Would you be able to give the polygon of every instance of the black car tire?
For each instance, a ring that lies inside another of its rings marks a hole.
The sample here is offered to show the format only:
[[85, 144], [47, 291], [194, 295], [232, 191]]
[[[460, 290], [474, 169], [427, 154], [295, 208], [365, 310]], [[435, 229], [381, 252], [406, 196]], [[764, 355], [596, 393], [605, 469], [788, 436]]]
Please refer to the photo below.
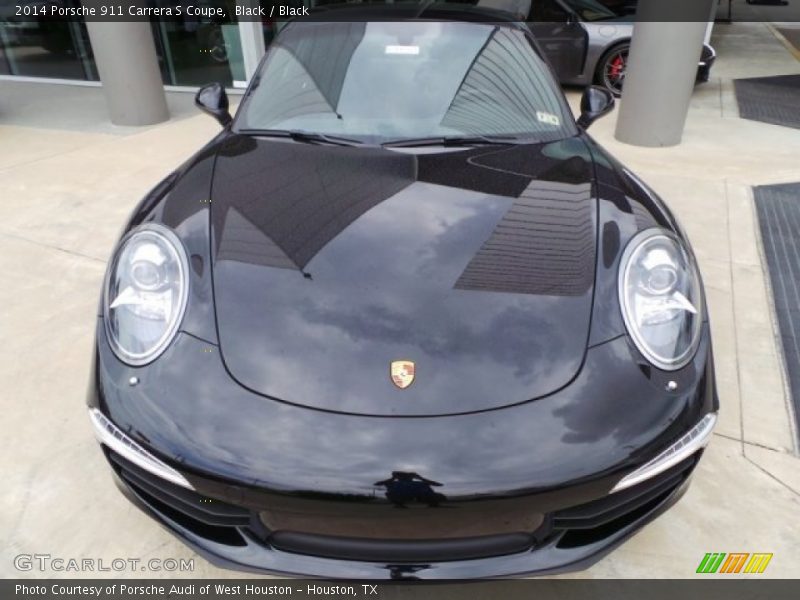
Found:
[[[615, 45], [606, 51], [598, 62], [595, 73], [595, 82], [609, 90], [617, 97], [621, 96], [624, 80], [630, 46], [630, 42], [623, 42]], [[614, 77], [614, 71], [621, 68], [621, 73], [615, 81]], [[621, 65], [617, 62], [621, 60]]]

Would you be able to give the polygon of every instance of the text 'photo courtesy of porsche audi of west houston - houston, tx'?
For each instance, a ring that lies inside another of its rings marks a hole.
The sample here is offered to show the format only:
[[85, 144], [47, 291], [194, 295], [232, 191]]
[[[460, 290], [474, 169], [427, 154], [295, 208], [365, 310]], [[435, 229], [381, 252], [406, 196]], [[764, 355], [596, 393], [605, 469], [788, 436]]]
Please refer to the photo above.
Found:
[[88, 406], [91, 421], [120, 489], [135, 504], [214, 564], [240, 569], [335, 578], [475, 578], [585, 569], [680, 499], [711, 435], [718, 409], [707, 311], [698, 266], [679, 223], [649, 188], [586, 135], [589, 125], [614, 107], [613, 94], [601, 87], [586, 88], [577, 122], [527, 26], [472, 7], [419, 12], [397, 5], [391, 21], [365, 20], [355, 8], [348, 22], [294, 20], [275, 38], [232, 119], [223, 86], [211, 83], [197, 93], [196, 104], [223, 124], [222, 132], [148, 194], [134, 210], [108, 266], [99, 312]]

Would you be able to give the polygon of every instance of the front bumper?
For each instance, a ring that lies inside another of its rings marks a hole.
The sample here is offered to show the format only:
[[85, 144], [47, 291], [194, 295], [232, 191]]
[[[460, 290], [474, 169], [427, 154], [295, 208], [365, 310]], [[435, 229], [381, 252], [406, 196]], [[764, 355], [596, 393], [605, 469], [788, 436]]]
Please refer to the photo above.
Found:
[[[552, 573], [583, 568], [602, 557], [675, 502], [683, 493], [704, 446], [693, 441], [690, 453], [620, 490], [611, 493], [625, 478], [650, 465], [717, 408], [710, 348], [706, 331], [697, 358], [680, 372], [668, 375], [680, 384], [676, 392], [665, 393], [662, 374], [638, 364], [627, 339], [620, 338], [589, 350], [583, 371], [572, 384], [554, 395], [514, 407], [458, 417], [410, 418], [368, 418], [323, 412], [287, 405], [252, 394], [233, 383], [205, 343], [181, 333], [161, 360], [146, 368], [134, 369], [118, 363], [99, 336], [94, 385], [88, 399], [97, 423], [113, 429], [155, 459], [153, 468], [125, 457], [124, 447], [106, 439], [103, 443], [121, 489], [134, 502], [212, 563], [236, 569], [343, 578], [470, 578]], [[442, 499], [435, 502], [417, 494], [403, 507], [376, 483], [394, 471], [411, 470], [441, 484], [435, 491]], [[154, 473], [162, 465], [177, 472], [189, 486]], [[132, 388], [126, 384], [134, 370], [142, 383]], [[182, 373], [203, 372], [203, 378], [183, 378]], [[708, 441], [709, 427], [703, 429], [703, 442]]]
[[[219, 567], [257, 572], [263, 571], [334, 578], [379, 579], [458, 579], [488, 577], [505, 577], [535, 573], [542, 575], [582, 569], [593, 564], [675, 503], [687, 489], [690, 476], [702, 453], [701, 449], [679, 464], [624, 492], [550, 514], [542, 526], [530, 535], [504, 536], [404, 543], [364, 541], [323, 536], [275, 535], [263, 527], [256, 511], [214, 500], [196, 492], [188, 492], [160, 478], [151, 476], [112, 451], [106, 450], [117, 486], [135, 505], [154, 518], [198, 553]], [[215, 488], [213, 483], [205, 482], [198, 487]]]
[[[602, 513], [595, 513], [596, 504], [581, 506], [551, 522], [550, 534], [540, 540], [533, 538], [527, 548], [508, 554], [462, 559], [445, 560], [341, 558], [304, 554], [299, 546], [287, 550], [271, 542], [257, 526], [246, 524], [215, 526], [195, 518], [165, 503], [156, 500], [141, 488], [124, 478], [127, 472], [115, 465], [114, 476], [116, 485], [132, 503], [151, 516], [196, 552], [218, 567], [243, 571], [347, 579], [465, 579], [510, 577], [535, 574], [543, 575], [582, 570], [597, 562], [678, 501], [688, 488], [690, 475], [699, 457], [699, 453], [667, 477], [636, 489], [636, 495]], [[585, 519], [587, 526], [580, 526], [581, 518]], [[456, 543], [468, 544], [469, 540], [460, 540]]]

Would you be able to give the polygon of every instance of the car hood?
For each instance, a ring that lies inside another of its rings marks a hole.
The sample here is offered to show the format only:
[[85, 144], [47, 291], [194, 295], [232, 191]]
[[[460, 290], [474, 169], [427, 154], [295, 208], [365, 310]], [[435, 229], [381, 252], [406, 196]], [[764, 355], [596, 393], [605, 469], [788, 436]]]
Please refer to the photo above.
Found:
[[[220, 144], [214, 175], [211, 200], [214, 292], [221, 354], [230, 375], [244, 386], [269, 399], [330, 411], [369, 415], [423, 416], [475, 412], [528, 401], [563, 388], [578, 374], [585, 355], [591, 315], [596, 249], [596, 207], [592, 192], [593, 167], [585, 142], [578, 137], [552, 143], [413, 151], [303, 144], [233, 135]], [[390, 378], [390, 364], [399, 359], [416, 363], [412, 385], [400, 390]]]

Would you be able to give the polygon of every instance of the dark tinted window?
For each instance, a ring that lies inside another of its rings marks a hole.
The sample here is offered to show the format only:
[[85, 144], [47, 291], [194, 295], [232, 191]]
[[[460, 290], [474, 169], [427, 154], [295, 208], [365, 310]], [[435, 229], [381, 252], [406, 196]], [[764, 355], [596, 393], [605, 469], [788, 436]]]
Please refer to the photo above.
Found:
[[[583, 21], [599, 21], [617, 18], [630, 14], [630, 8], [631, 2], [628, 0], [623, 1], [615, 0], [564, 0], [580, 17]], [[635, 4], [633, 10], [635, 13]]]
[[529, 20], [533, 21], [548, 22], [566, 22], [569, 17], [569, 12], [555, 0], [532, 0], [531, 11], [531, 16]]

